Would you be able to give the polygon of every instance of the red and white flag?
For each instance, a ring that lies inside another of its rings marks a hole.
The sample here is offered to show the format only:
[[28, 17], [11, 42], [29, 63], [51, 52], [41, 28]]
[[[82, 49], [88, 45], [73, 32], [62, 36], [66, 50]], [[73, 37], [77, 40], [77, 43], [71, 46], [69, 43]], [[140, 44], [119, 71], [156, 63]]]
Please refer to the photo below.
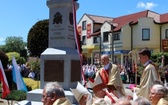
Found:
[[80, 43], [81, 45], [80, 40], [79, 36], [80, 38], [80, 36], [77, 30], [76, 16], [76, 8], [75, 4], [76, 4], [75, 0], [72, 0], [72, 5], [73, 15], [73, 19], [74, 25], [73, 23], [74, 27], [74, 32], [76, 44], [78, 53], [80, 60], [81, 65], [81, 69], [83, 81], [84, 84], [86, 80], [85, 81], [84, 74], [82, 68], [82, 54], [80, 50], [80, 45], [81, 47]]
[[7, 81], [6, 76], [4, 72], [4, 70], [0, 59], [0, 80], [2, 87], [2, 98], [5, 98], [9, 93], [10, 95], [10, 91], [9, 86]]

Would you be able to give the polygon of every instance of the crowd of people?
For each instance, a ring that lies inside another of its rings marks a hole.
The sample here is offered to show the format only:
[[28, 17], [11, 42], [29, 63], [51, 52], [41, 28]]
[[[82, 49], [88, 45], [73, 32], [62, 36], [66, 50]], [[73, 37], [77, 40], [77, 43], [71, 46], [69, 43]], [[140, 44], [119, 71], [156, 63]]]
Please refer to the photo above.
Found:
[[97, 69], [96, 65], [92, 65], [86, 64], [87, 65], [83, 65], [82, 68], [84, 77], [87, 82], [89, 78], [90, 78], [94, 79], [95, 77], [95, 76]]
[[[18, 64], [18, 69], [20, 72], [22, 76], [23, 77], [27, 77], [33, 79], [35, 79], [36, 74], [31, 68], [31, 66], [29, 62], [26, 62], [26, 64]], [[8, 65], [8, 68], [11, 69], [12, 67], [12, 65]]]
[[[168, 90], [160, 79], [160, 76], [157, 68], [150, 59], [151, 55], [151, 53], [149, 49], [148, 48], [144, 48], [139, 51], [139, 59], [142, 64], [143, 64], [144, 68], [139, 85], [135, 85], [129, 89], [133, 92], [133, 96], [127, 94], [123, 85], [123, 82], [121, 76], [121, 72], [116, 64], [111, 63], [109, 58], [108, 55], [102, 55], [101, 58], [102, 67], [98, 69], [88, 65], [83, 66], [83, 70], [85, 75], [87, 74], [87, 81], [85, 85], [77, 81], [77, 85], [75, 89], [70, 89], [74, 95], [76, 99], [80, 105], [168, 105]], [[70, 102], [65, 96], [64, 92], [60, 86], [57, 82], [50, 82], [52, 83], [47, 83], [43, 91], [43, 93], [42, 102], [46, 105], [72, 105]], [[87, 73], [91, 73], [90, 74], [89, 78]], [[86, 73], [85, 74], [86, 71], [90, 71]], [[94, 78], [93, 76], [94, 73]]]

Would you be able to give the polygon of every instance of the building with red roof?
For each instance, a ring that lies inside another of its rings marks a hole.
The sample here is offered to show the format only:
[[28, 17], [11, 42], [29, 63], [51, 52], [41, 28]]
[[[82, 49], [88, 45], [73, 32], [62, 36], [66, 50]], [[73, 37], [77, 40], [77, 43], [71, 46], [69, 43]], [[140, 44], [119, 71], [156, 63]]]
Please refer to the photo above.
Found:
[[162, 14], [157, 13], [149, 10], [144, 10], [146, 11], [143, 11], [118, 17], [109, 17], [92, 15], [88, 14], [84, 14], [79, 21], [77, 26], [78, 32], [81, 38], [82, 44], [82, 53], [84, 56], [84, 60], [88, 63], [95, 64], [101, 62], [97, 62], [97, 55], [101, 56], [101, 54], [109, 54], [112, 58], [113, 62], [119, 64], [124, 65], [126, 61], [126, 57], [128, 57], [128, 53], [133, 50], [138, 51], [140, 48], [147, 47], [153, 52], [163, 52], [168, 51], [168, 13]]

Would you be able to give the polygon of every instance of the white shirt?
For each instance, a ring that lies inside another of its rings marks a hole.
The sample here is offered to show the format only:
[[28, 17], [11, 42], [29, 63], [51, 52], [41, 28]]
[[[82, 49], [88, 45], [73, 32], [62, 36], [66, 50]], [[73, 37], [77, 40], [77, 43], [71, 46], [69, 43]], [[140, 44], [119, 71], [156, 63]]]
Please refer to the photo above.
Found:
[[35, 75], [36, 74], [32, 71], [31, 71], [28, 76], [30, 78], [34, 79]]
[[109, 68], [110, 63], [109, 63], [103, 67], [105, 68], [103, 69], [108, 70]]

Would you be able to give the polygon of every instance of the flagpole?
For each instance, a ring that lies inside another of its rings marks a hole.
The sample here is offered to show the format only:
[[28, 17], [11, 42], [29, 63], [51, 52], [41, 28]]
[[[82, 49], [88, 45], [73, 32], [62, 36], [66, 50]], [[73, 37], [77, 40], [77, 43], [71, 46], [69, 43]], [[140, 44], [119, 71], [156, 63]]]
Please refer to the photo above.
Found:
[[85, 81], [86, 81], [84, 77], [84, 74], [82, 68], [82, 54], [80, 50], [81, 45], [79, 44], [81, 44], [80, 41], [80, 37], [77, 31], [77, 27], [76, 18], [76, 4], [75, 6], [76, 1], [74, 0], [72, 0], [72, 3], [73, 15], [74, 29], [75, 42], [76, 42], [77, 49], [80, 61], [81, 69], [82, 78], [85, 85]]
[[133, 59], [132, 60], [132, 72], [134, 69], [135, 77], [135, 83], [137, 86], [137, 52], [133, 50], [128, 53], [129, 57], [129, 58]]

